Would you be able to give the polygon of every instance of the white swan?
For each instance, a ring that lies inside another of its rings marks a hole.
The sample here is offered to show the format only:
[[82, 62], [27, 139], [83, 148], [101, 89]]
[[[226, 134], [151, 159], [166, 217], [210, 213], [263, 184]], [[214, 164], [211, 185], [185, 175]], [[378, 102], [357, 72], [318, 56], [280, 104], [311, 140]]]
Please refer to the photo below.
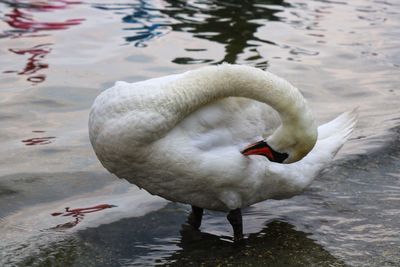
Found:
[[268, 72], [246, 66], [224, 64], [219, 66], [210, 66], [187, 72], [135, 83], [118, 82], [97, 97], [91, 109], [89, 121], [89, 134], [94, 151], [105, 168], [119, 177], [124, 178], [149, 192], [173, 201], [191, 204], [193, 209], [188, 222], [197, 229], [200, 225], [203, 208], [229, 212], [228, 219], [234, 227], [235, 240], [242, 237], [242, 221], [240, 208], [268, 199], [288, 198], [301, 192], [331, 160], [347, 139], [356, 122], [356, 111], [345, 113], [334, 120], [317, 128], [310, 110], [300, 92], [288, 82]]

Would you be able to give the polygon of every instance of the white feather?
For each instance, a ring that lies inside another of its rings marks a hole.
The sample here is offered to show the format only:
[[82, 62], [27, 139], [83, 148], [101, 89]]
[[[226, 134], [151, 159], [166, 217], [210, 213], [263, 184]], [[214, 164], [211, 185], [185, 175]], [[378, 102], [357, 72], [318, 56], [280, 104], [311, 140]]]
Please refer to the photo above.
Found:
[[[277, 199], [290, 197], [301, 192], [331, 160], [347, 139], [356, 122], [356, 111], [345, 113], [334, 120], [319, 127], [317, 141], [317, 130], [311, 113], [304, 99], [296, 88], [287, 82], [272, 74], [254, 68], [226, 64], [218, 67], [213, 66], [181, 74], [168, 76], [136, 83], [117, 82], [115, 86], [102, 93], [94, 102], [89, 119], [89, 134], [94, 149], [101, 162], [108, 170], [150, 192], [171, 200], [190, 204], [204, 208], [216, 210], [230, 210], [246, 206], [271, 198]], [[247, 145], [265, 138], [276, 151], [288, 153], [291, 164], [280, 164], [272, 162], [261, 156], [245, 156], [239, 152]]]

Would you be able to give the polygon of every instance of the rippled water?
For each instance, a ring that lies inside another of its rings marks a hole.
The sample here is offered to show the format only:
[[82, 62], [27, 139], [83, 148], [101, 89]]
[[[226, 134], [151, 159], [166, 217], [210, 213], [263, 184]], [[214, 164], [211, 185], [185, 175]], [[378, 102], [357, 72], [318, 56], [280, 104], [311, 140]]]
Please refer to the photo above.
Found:
[[[298, 0], [294, 1], [210, 1], [73, 1], [60, 0], [56, 1], [0, 1], [0, 217], [0, 265], [67, 266], [132, 266], [155, 265], [178, 266], [216, 265], [291, 266], [400, 266], [400, 172], [400, 99], [399, 95], [400, 75], [400, 5], [397, 0], [315, 1]], [[360, 121], [355, 132], [334, 163], [301, 195], [288, 200], [263, 202], [246, 209], [244, 220], [247, 245], [239, 248], [232, 245], [230, 228], [223, 213], [206, 213], [201, 234], [181, 227], [189, 210], [188, 206], [166, 202], [108, 174], [100, 165], [91, 149], [87, 134], [88, 111], [95, 96], [117, 80], [137, 81], [221, 62], [244, 64], [268, 69], [291, 81], [305, 94], [320, 123], [359, 105]], [[65, 207], [75, 208], [93, 206], [105, 203], [118, 206], [91, 213], [75, 213], [65, 216]]]

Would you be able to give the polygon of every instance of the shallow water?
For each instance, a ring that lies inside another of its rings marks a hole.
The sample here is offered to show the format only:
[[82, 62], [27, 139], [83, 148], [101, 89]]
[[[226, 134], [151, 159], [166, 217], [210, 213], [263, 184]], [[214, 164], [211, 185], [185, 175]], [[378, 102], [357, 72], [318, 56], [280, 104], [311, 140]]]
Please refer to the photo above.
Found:
[[[0, 145], [0, 252], [0, 265], [75, 266], [136, 266], [151, 265], [184, 266], [212, 265], [297, 266], [400, 266], [400, 239], [398, 222], [400, 218], [400, 127], [399, 69], [400, 65], [400, 5], [397, 1], [359, 0], [348, 2], [330, 1], [223, 1], [131, 1], [122, 3], [115, 1], [59, 1], [0, 1]], [[360, 120], [356, 130], [333, 164], [301, 195], [285, 201], [267, 201], [250, 207], [243, 212], [247, 245], [239, 248], [232, 245], [230, 228], [223, 213], [206, 213], [201, 234], [181, 227], [189, 210], [187, 206], [165, 201], [112, 176], [101, 167], [92, 150], [87, 135], [88, 111], [95, 96], [119, 79], [132, 82], [223, 62], [236, 63], [266, 68], [291, 81], [305, 94], [319, 122], [323, 122], [344, 111], [359, 107]], [[77, 208], [97, 205], [104, 203], [118, 206], [79, 216], [50, 216], [55, 212], [63, 212], [65, 207]]]

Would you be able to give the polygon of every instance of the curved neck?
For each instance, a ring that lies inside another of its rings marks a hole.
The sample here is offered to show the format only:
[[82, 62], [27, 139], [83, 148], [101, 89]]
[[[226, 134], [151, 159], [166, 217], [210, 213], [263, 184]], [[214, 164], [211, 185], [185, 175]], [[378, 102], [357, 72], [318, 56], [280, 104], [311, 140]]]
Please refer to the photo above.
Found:
[[[253, 99], [267, 104], [273, 108], [279, 113], [282, 124], [267, 141], [274, 149], [280, 152], [292, 152], [293, 158], [288, 160], [291, 162], [299, 160], [309, 152], [315, 144], [317, 136], [317, 131], [312, 114], [300, 92], [288, 82], [268, 72], [247, 66], [223, 64], [219, 66], [211, 66], [188, 72], [171, 84], [166, 86], [165, 93], [173, 98], [168, 102], [173, 101], [173, 105], [169, 105], [169, 110], [178, 122], [192, 112], [209, 103], [227, 97], [243, 97]], [[293, 146], [297, 147], [297, 151], [285, 151]]]

